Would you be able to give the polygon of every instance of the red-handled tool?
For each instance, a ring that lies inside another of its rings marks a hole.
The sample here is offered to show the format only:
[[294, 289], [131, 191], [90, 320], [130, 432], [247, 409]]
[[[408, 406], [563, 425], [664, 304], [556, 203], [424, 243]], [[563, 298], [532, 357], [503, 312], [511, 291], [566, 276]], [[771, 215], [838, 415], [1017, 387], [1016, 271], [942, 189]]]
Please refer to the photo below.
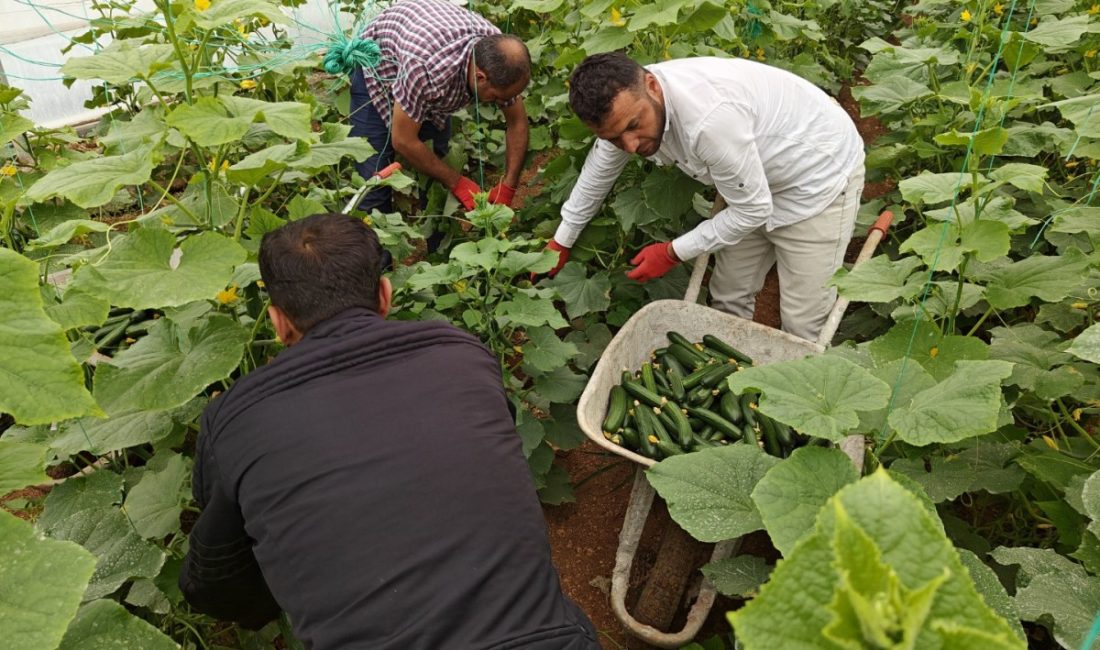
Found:
[[[344, 214], [350, 214], [352, 210], [356, 208], [362, 200], [366, 194], [376, 189], [371, 186], [366, 186], [359, 190], [351, 199], [342, 212]], [[393, 173], [402, 169], [401, 163], [394, 162], [373, 174], [371, 178], [385, 179], [392, 175]]]

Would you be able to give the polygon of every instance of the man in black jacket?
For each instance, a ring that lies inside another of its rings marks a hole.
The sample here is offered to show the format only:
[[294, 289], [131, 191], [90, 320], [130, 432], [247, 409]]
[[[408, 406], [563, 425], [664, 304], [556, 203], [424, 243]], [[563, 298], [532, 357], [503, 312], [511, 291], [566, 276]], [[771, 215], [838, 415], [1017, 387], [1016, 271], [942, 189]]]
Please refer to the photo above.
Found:
[[381, 249], [374, 233], [361, 222], [342, 215], [315, 215], [265, 235], [260, 252], [260, 270], [272, 302], [269, 313], [278, 337], [289, 347], [268, 365], [249, 374], [209, 405], [203, 415], [192, 486], [202, 513], [192, 532], [179, 584], [195, 610], [257, 628], [287, 610], [298, 638], [313, 649], [512, 648], [587, 650], [599, 648], [590, 621], [562, 592], [551, 560], [545, 525], [502, 385], [497, 360], [472, 336], [445, 323], [386, 321], [392, 287], [380, 274]]

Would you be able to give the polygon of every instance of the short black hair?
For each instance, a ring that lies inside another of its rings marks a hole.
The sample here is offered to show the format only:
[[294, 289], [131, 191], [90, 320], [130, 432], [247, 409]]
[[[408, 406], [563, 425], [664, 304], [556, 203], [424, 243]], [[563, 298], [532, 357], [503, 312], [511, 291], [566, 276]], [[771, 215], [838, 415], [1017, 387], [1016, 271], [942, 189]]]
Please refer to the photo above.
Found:
[[644, 68], [626, 55], [618, 52], [612, 52], [588, 56], [575, 68], [571, 75], [569, 85], [569, 102], [577, 117], [587, 124], [599, 126], [606, 117], [615, 98], [622, 90], [641, 91], [645, 72]]
[[529, 79], [531, 75], [531, 62], [529, 50], [523, 40], [513, 35], [495, 34], [480, 39], [474, 46], [474, 59], [476, 67], [484, 72], [490, 85], [501, 89], [508, 88], [524, 79]]
[[273, 305], [279, 308], [303, 334], [317, 324], [350, 308], [361, 307], [378, 312], [378, 294], [381, 269], [382, 249], [376, 233], [361, 220], [343, 214], [323, 213], [312, 215], [265, 234], [261, 243], [259, 258], [260, 273]]

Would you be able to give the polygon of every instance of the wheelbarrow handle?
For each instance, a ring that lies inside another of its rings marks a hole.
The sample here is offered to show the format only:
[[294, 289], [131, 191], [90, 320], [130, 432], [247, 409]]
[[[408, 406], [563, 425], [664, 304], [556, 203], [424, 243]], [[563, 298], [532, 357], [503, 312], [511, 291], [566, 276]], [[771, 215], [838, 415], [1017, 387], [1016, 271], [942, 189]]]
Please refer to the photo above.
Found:
[[892, 224], [894, 216], [891, 211], [883, 211], [868, 231], [868, 236], [877, 231], [880, 237], [884, 237]]

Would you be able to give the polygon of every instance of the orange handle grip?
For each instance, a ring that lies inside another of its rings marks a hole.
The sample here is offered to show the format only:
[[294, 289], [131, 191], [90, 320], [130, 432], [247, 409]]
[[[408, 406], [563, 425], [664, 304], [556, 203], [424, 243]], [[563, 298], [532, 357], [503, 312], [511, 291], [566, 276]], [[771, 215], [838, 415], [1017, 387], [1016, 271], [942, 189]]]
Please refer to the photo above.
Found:
[[884, 236], [892, 224], [893, 218], [893, 213], [890, 211], [883, 211], [868, 231], [868, 235], [877, 230]]
[[387, 178], [393, 174], [393, 173], [402, 169], [401, 163], [394, 162], [377, 172], [374, 176], [378, 178], [383, 179]]

